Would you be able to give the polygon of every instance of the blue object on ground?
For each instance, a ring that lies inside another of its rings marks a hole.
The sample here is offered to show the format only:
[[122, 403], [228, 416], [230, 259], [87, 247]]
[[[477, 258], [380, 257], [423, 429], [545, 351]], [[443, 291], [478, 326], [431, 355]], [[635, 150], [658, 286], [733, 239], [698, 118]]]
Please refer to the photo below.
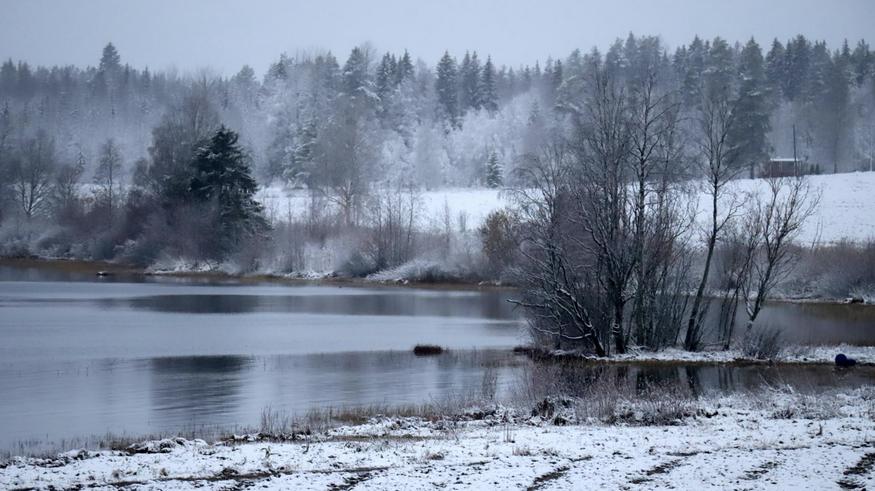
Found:
[[835, 362], [836, 366], [843, 367], [848, 367], [856, 365], [856, 360], [848, 357], [843, 354], [838, 354], [835, 358]]

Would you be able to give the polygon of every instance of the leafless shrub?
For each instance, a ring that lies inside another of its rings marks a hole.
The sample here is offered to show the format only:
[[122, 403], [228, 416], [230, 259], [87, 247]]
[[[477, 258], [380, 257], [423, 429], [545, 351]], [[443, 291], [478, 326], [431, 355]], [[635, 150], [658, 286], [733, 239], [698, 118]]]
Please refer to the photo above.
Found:
[[781, 330], [777, 328], [767, 326], [759, 329], [747, 331], [742, 340], [741, 351], [744, 356], [760, 360], [773, 360], [777, 358], [781, 351]]
[[397, 266], [408, 261], [413, 258], [415, 252], [414, 245], [416, 220], [421, 206], [419, 195], [413, 190], [397, 189], [376, 194], [370, 198], [368, 205], [368, 230], [365, 245], [365, 250], [377, 270]]

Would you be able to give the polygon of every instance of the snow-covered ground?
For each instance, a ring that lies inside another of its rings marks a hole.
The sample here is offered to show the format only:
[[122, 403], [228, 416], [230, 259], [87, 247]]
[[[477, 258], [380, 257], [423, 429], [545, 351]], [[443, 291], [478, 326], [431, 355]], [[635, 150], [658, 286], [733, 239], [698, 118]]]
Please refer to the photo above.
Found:
[[197, 440], [164, 440], [134, 447], [136, 451], [71, 451], [53, 459], [16, 459], [0, 471], [0, 488], [179, 489], [239, 489], [251, 487], [274, 489], [673, 489], [872, 489], [875, 484], [875, 409], [872, 390], [862, 389], [815, 398], [782, 392], [759, 398], [731, 397], [700, 402], [686, 417], [670, 426], [648, 426], [632, 423], [609, 425], [592, 421], [561, 427], [539, 417], [508, 418], [499, 412], [480, 421], [430, 422], [417, 419], [376, 419], [364, 425], [339, 428], [289, 443], [255, 439], [213, 444]]
[[[724, 363], [763, 362], [746, 356], [739, 350], [702, 351], [692, 352], [677, 348], [670, 348], [658, 351], [639, 351], [633, 350], [627, 353], [613, 355], [606, 361], [613, 362], [673, 362], [696, 363]], [[772, 362], [791, 364], [834, 364], [836, 354], [842, 354], [862, 365], [875, 365], [875, 346], [855, 346], [843, 344], [836, 346], [791, 346], [784, 349]], [[606, 359], [597, 359], [603, 363]]]
[[[506, 207], [510, 204], [508, 192], [496, 189], [457, 188], [421, 192], [418, 197], [418, 225], [424, 229], [440, 229], [447, 214], [449, 215], [451, 228], [458, 231], [460, 216], [466, 221], [467, 228], [474, 229], [484, 222], [487, 215], [492, 211]], [[295, 216], [299, 217], [305, 214], [311, 202], [309, 192], [305, 190], [288, 190], [278, 186], [272, 186], [260, 190], [257, 197], [265, 206], [268, 211], [273, 210], [276, 215], [284, 218], [290, 212]], [[329, 203], [325, 206], [334, 206]]]
[[[820, 201], [816, 211], [803, 228], [798, 239], [807, 244], [817, 240], [821, 243], [832, 243], [844, 239], [860, 242], [875, 238], [875, 179], [875, 171], [827, 175], [809, 176], [812, 188], [820, 193]], [[427, 228], [436, 227], [443, 221], [446, 205], [454, 228], [458, 227], [459, 214], [464, 214], [467, 220], [467, 228], [473, 229], [479, 226], [490, 212], [511, 205], [509, 193], [492, 189], [447, 189], [421, 192], [420, 225]], [[277, 186], [262, 189], [258, 198], [281, 217], [290, 210], [296, 215], [303, 215], [310, 201], [306, 191], [287, 191]], [[741, 196], [747, 192], [766, 192], [765, 182], [760, 179], [742, 179], [733, 182], [731, 188]], [[706, 218], [707, 197], [700, 193], [698, 210], [702, 224]]]
[[[812, 191], [819, 194], [819, 203], [814, 213], [803, 226], [798, 238], [801, 243], [808, 245], [816, 241], [821, 244], [833, 243], [843, 240], [862, 242], [875, 238], [875, 172], [858, 172], [837, 174], [808, 176]], [[734, 182], [730, 189], [736, 191], [738, 196], [753, 192], [765, 193], [767, 189], [766, 181], [759, 179], [742, 179]], [[703, 224], [707, 217], [702, 215], [708, 208], [706, 196], [700, 194], [699, 204], [700, 220]]]

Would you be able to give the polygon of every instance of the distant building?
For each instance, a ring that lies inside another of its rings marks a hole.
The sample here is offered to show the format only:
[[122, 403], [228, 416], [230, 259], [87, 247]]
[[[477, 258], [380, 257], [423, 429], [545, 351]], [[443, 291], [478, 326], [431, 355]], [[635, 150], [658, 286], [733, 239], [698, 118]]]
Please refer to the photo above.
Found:
[[798, 159], [790, 158], [777, 158], [771, 158], [760, 166], [756, 176], [761, 178], [778, 177], [785, 177], [820, 173], [820, 166], [816, 164]]

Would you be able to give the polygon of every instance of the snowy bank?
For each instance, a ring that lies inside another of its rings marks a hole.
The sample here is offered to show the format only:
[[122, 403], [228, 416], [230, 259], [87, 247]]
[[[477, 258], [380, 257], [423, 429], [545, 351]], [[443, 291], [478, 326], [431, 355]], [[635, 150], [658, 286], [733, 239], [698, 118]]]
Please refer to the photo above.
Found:
[[859, 365], [875, 365], [875, 346], [856, 346], [844, 344], [835, 346], [815, 346], [795, 345], [784, 348], [778, 356], [771, 360], [756, 359], [745, 355], [738, 349], [711, 351], [707, 350], [692, 352], [677, 348], [669, 348], [659, 351], [632, 350], [623, 354], [616, 354], [606, 358], [602, 358], [571, 351], [556, 350], [547, 352], [539, 352], [532, 348], [517, 348], [522, 351], [528, 351], [539, 357], [572, 358], [601, 363], [669, 363], [692, 364], [736, 364], [759, 363], [808, 364], [834, 364], [836, 354], [843, 354], [855, 360]]
[[493, 417], [476, 421], [427, 421], [410, 418], [373, 420], [365, 425], [338, 428], [319, 435], [286, 442], [255, 437], [211, 444], [198, 440], [168, 439], [134, 446], [125, 451], [69, 452], [52, 459], [16, 459], [0, 470], [0, 488], [179, 489], [236, 489], [253, 486], [275, 489], [557, 489], [759, 489], [774, 488], [797, 489], [870, 488], [875, 487], [875, 426], [872, 390], [860, 389], [815, 397], [782, 392], [744, 398], [732, 397], [701, 401], [693, 412], [671, 426], [649, 426], [631, 423], [612, 425], [596, 422], [558, 426], [537, 417]]

